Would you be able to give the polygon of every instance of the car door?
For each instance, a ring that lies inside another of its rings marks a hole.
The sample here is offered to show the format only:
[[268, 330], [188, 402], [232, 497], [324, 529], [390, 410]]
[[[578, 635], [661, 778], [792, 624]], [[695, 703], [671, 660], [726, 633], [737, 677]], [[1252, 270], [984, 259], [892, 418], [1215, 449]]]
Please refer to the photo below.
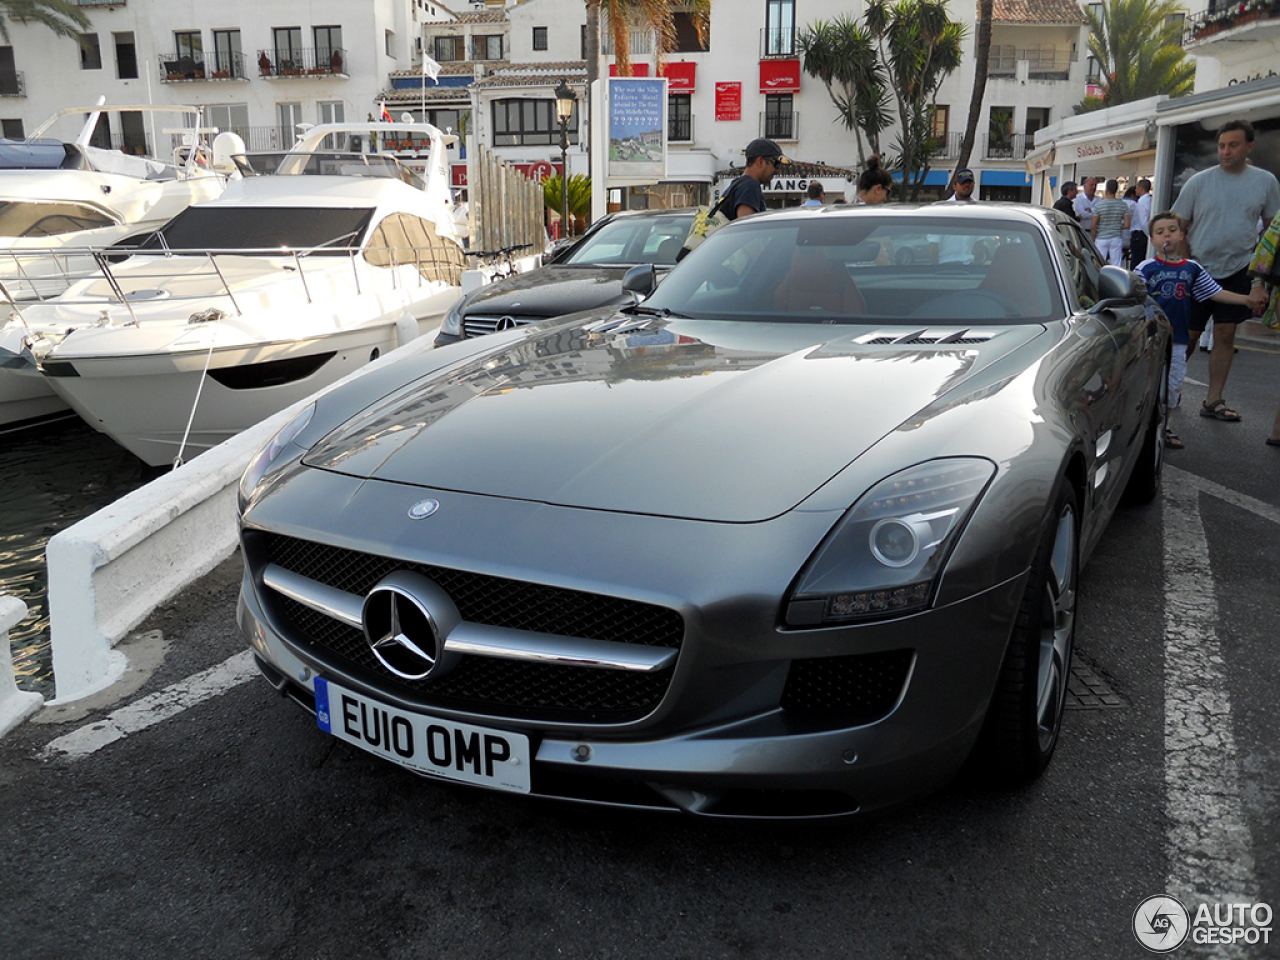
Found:
[[1128, 343], [1131, 318], [1106, 311], [1088, 312], [1100, 299], [1098, 282], [1103, 261], [1077, 224], [1058, 223], [1056, 237], [1077, 302], [1074, 309], [1073, 328], [1079, 353], [1072, 381], [1074, 395], [1062, 398], [1085, 429], [1093, 457], [1089, 467], [1089, 492], [1093, 509], [1086, 511], [1087, 528], [1081, 534], [1086, 543], [1097, 534], [1119, 501], [1127, 461], [1131, 413], [1125, 410], [1129, 389], [1126, 384], [1128, 353], [1120, 346]]

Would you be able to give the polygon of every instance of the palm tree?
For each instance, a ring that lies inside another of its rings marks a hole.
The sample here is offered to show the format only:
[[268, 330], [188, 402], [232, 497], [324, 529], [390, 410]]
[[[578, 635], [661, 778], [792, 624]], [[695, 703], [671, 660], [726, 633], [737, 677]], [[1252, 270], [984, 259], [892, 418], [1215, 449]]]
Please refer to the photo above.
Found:
[[961, 65], [966, 27], [950, 18], [945, 0], [869, 0], [864, 17], [868, 30], [877, 42], [881, 58], [887, 69], [888, 82], [896, 97], [901, 127], [897, 144], [905, 186], [913, 187], [911, 199], [916, 199], [929, 167], [929, 158], [934, 149], [932, 142], [932, 123], [939, 86], [948, 75]]
[[7, 21], [11, 19], [21, 21], [30, 20], [48, 27], [57, 35], [75, 39], [91, 26], [89, 19], [73, 0], [0, 0], [0, 37], [7, 43], [10, 39]]
[[[965, 130], [954, 169], [959, 170], [967, 167], [975, 143], [989, 71], [990, 52], [992, 41], [992, 28], [994, 0], [978, 0], [976, 50], [974, 83]], [[954, 190], [954, 182], [948, 185]]]
[[1181, 46], [1179, 21], [1168, 19], [1182, 10], [1173, 0], [1103, 0], [1100, 16], [1091, 10], [1086, 13], [1090, 30], [1089, 50], [1102, 66], [1102, 106], [1112, 106], [1162, 94], [1180, 96], [1192, 92], [1195, 72], [1194, 61], [1185, 56]]
[[[599, 12], [603, 11], [612, 38], [618, 76], [629, 76], [633, 73], [630, 58], [630, 31], [633, 26], [651, 29], [655, 35], [657, 60], [660, 65], [666, 54], [674, 49], [676, 38], [675, 14], [678, 8], [691, 10], [693, 22], [702, 42], [706, 44], [709, 26], [711, 0], [603, 0], [587, 0], [588, 14], [588, 52], [590, 61], [592, 27], [591, 23], [592, 7], [596, 7], [596, 34], [598, 38]], [[591, 66], [589, 62], [588, 72], [590, 80]]]
[[804, 55], [804, 71], [823, 82], [844, 126], [854, 133], [860, 166], [865, 164], [864, 134], [872, 153], [880, 153], [879, 135], [893, 120], [888, 107], [889, 95], [886, 85], [885, 69], [878, 59], [877, 50], [870, 33], [849, 16], [842, 14], [832, 21], [816, 21], [798, 35], [797, 40]]

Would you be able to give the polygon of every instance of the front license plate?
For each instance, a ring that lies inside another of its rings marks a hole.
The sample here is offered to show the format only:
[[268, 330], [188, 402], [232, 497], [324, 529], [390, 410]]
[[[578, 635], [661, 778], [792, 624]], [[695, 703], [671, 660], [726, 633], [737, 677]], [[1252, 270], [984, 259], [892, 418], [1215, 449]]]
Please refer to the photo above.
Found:
[[394, 763], [422, 773], [501, 790], [523, 793], [530, 793], [529, 740], [523, 735], [473, 726], [401, 710], [346, 689], [319, 676], [315, 680], [316, 717], [319, 727], [332, 735]]

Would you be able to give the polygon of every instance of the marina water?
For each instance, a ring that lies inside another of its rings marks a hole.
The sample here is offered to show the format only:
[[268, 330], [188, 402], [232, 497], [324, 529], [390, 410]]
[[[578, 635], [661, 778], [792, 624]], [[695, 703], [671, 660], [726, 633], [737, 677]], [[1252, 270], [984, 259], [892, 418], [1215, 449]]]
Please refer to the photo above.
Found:
[[28, 617], [10, 631], [11, 650], [19, 687], [52, 698], [54, 694], [47, 599], [46, 542], [55, 534], [145, 483], [141, 461], [76, 418], [50, 426], [0, 435], [0, 593], [13, 595], [28, 604]]

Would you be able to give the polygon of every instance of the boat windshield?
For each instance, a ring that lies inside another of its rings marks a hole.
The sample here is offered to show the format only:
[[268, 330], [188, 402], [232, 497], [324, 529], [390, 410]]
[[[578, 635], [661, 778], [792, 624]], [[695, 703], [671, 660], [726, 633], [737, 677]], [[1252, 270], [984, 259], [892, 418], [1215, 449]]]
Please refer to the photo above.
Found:
[[425, 181], [393, 157], [380, 154], [342, 153], [320, 153], [302, 154], [286, 152], [237, 155], [233, 158], [241, 174], [246, 177], [257, 176], [287, 175], [363, 177], [397, 179], [419, 189], [425, 189]]
[[1028, 324], [1063, 317], [1064, 308], [1047, 242], [1035, 227], [1023, 221], [947, 216], [888, 216], [851, 213], [735, 224], [715, 232], [673, 270], [644, 305], [689, 317], [742, 321], [925, 325], [936, 323]]
[[74, 147], [55, 140], [25, 141], [0, 139], [0, 170], [33, 170], [86, 169], [83, 153]]
[[283, 249], [294, 250], [331, 249], [314, 252], [345, 255], [348, 247], [358, 246], [375, 211], [369, 207], [343, 208], [192, 206], [182, 212], [140, 246], [145, 250], [236, 250], [264, 255], [276, 254]]
[[113, 226], [116, 222], [103, 212], [80, 204], [65, 202], [36, 202], [0, 200], [0, 237], [47, 237]]

